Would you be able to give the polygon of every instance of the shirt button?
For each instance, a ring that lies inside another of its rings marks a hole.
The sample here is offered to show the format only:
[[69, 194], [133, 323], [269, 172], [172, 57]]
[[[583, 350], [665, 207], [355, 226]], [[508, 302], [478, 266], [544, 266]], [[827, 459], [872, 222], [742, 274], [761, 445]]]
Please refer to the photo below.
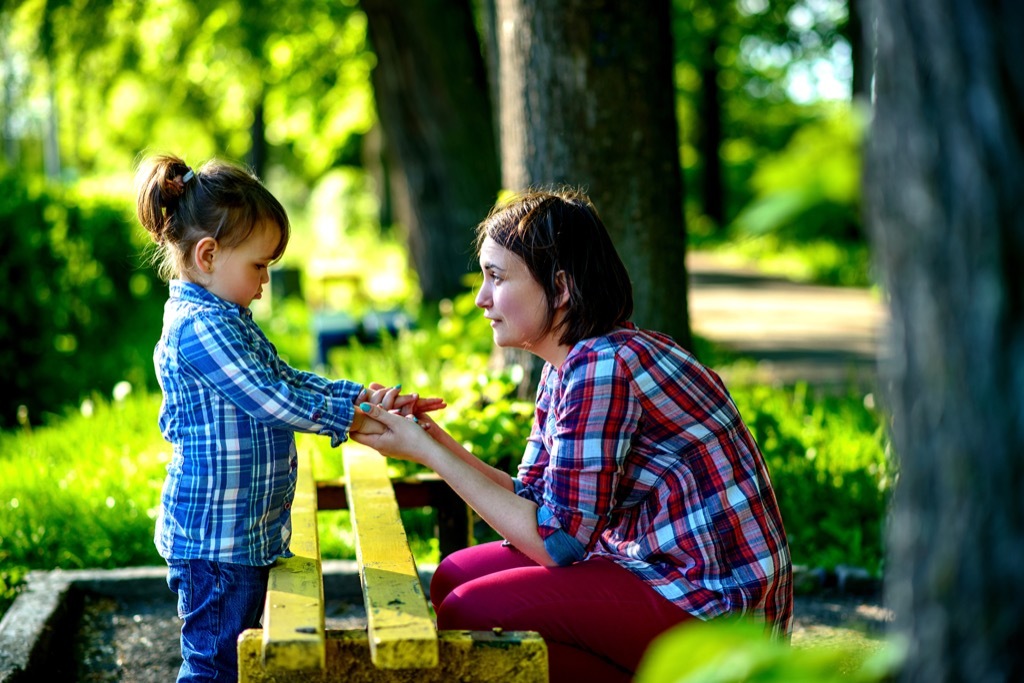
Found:
[[321, 415], [322, 414], [318, 411], [313, 413], [312, 418], [315, 421], [320, 419]]

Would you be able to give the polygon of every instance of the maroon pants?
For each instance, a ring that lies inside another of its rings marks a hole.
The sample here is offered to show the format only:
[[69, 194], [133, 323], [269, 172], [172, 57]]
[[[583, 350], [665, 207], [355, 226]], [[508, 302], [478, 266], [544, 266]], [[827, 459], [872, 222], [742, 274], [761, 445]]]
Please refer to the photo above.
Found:
[[539, 632], [548, 646], [550, 678], [552, 682], [598, 681], [605, 682], [629, 681], [649, 643], [661, 632], [694, 617], [664, 598], [629, 571], [606, 558], [594, 558], [566, 567], [543, 568], [510, 546], [495, 541], [458, 551], [441, 562], [432, 579], [430, 593], [440, 629], [467, 630], [489, 630], [497, 626], [505, 630], [529, 630]]

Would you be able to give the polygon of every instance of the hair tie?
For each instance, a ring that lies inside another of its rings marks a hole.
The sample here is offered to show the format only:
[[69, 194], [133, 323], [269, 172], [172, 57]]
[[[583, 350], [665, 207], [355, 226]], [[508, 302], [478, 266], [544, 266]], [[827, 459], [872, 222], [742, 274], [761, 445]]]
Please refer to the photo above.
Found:
[[168, 181], [173, 190], [169, 192], [170, 196], [177, 198], [181, 197], [183, 194], [187, 183], [195, 178], [195, 174], [191, 168], [186, 167], [188, 171], [183, 175], [179, 175], [172, 178]]

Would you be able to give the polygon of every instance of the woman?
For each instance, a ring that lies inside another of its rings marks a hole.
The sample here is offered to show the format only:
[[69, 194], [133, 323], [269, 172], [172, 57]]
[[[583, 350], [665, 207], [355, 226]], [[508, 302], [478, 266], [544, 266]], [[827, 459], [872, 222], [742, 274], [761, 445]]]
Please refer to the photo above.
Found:
[[412, 421], [365, 402], [360, 406], [375, 423], [351, 436], [386, 455], [418, 462], [437, 472], [505, 541], [474, 546], [450, 555], [437, 568], [430, 591], [440, 629], [537, 630], [548, 644], [551, 681], [629, 681], [651, 639], [671, 627], [690, 620], [740, 614], [763, 623], [771, 637], [789, 637], [792, 611], [791, 564], [787, 541], [764, 460], [719, 377], [665, 335], [636, 328], [629, 320], [633, 306], [629, 277], [595, 208], [584, 194], [566, 189], [528, 192], [497, 206], [477, 228], [477, 248], [483, 281], [475, 301], [490, 322], [496, 345], [528, 350], [544, 360], [532, 430], [516, 479], [477, 460], [425, 414]]

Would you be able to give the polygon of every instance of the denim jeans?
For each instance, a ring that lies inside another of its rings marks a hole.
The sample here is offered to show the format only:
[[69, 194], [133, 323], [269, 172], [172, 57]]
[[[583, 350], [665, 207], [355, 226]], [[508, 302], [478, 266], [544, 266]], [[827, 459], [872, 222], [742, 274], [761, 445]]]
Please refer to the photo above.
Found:
[[181, 632], [181, 651], [183, 660], [177, 679], [178, 683], [206, 681], [236, 681], [238, 676], [237, 667], [237, 639], [244, 629], [259, 627], [265, 600], [269, 568], [200, 560], [170, 560], [167, 581], [170, 590], [178, 594], [178, 615], [183, 621]]

